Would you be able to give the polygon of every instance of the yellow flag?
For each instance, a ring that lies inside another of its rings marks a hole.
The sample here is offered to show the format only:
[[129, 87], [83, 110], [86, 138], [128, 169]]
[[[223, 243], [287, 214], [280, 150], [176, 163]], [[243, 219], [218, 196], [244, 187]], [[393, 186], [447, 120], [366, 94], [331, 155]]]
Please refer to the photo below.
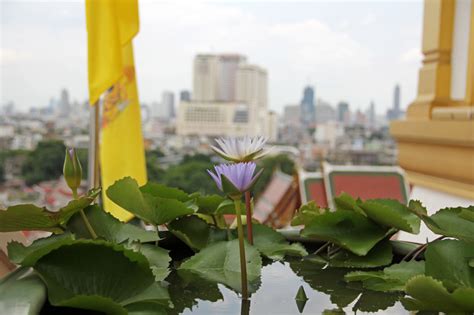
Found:
[[146, 169], [139, 102], [137, 90], [132, 43], [133, 37], [138, 33], [139, 25], [137, 0], [86, 0], [86, 11], [88, 38], [88, 61], [90, 102], [93, 106], [102, 94], [103, 109], [101, 123], [100, 160], [101, 182], [104, 193], [103, 197], [105, 210], [121, 220], [127, 221], [134, 216], [108, 199], [105, 193], [106, 189], [117, 180], [127, 176], [134, 178], [141, 185], [146, 182]]

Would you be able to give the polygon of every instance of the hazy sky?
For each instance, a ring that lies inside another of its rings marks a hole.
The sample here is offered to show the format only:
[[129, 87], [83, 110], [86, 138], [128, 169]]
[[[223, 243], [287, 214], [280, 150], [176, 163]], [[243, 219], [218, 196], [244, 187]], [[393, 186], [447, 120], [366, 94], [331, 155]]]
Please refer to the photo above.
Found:
[[[269, 100], [271, 108], [280, 112], [284, 105], [299, 103], [304, 85], [311, 84], [316, 87], [316, 96], [334, 104], [342, 100], [348, 101], [353, 108], [365, 109], [373, 98], [379, 114], [392, 105], [394, 84], [400, 83], [403, 109], [415, 97], [418, 73], [421, 62], [422, 1], [373, 1], [369, 2], [351, 1], [220, 1], [207, 2], [195, 0], [153, 1], [139, 0], [141, 29], [134, 41], [135, 57], [140, 99], [144, 102], [160, 100], [162, 90], [192, 89], [192, 62], [194, 54], [209, 52], [234, 52], [247, 55], [249, 61], [267, 69], [269, 74]], [[51, 97], [58, 97], [61, 88], [67, 88], [72, 98], [81, 101], [87, 99], [87, 54], [84, 1], [25, 1], [1, 0], [0, 105], [11, 100], [20, 108], [47, 105]]]

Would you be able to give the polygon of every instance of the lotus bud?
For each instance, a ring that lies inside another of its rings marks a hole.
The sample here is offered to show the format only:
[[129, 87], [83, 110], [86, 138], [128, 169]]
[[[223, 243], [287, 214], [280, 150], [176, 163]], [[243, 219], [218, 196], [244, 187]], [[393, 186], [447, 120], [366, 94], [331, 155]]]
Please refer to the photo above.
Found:
[[75, 193], [80, 185], [82, 177], [82, 168], [76, 152], [74, 148], [67, 148], [66, 151], [64, 164], [63, 169], [63, 174], [69, 188]]

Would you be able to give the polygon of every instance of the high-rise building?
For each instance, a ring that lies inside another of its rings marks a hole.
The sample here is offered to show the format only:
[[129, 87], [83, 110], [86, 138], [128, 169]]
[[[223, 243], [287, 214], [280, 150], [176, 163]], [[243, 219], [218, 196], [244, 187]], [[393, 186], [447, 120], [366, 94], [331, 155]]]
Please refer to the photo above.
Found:
[[400, 112], [400, 87], [398, 84], [395, 86], [394, 93], [393, 108], [397, 113]]
[[265, 133], [265, 123], [268, 114], [267, 107], [267, 73], [265, 69], [255, 65], [240, 65], [236, 73], [235, 101], [246, 103], [249, 109], [250, 122], [254, 124], [257, 129], [256, 133], [264, 135]]
[[300, 105], [288, 105], [284, 107], [282, 121], [283, 119], [283, 124], [287, 126], [299, 126], [300, 124], [300, 119], [301, 115], [300, 112], [301, 108]]
[[304, 126], [309, 126], [314, 124], [316, 119], [316, 111], [314, 101], [314, 88], [310, 86], [306, 86], [303, 93], [303, 97], [300, 104], [301, 108], [301, 121]]
[[67, 90], [65, 89], [63, 89], [61, 90], [60, 99], [58, 103], [58, 111], [60, 115], [64, 117], [69, 115], [70, 111], [70, 105], [69, 94]]
[[370, 128], [374, 128], [376, 123], [376, 115], [375, 104], [373, 100], [372, 100], [370, 104], [369, 108], [367, 112], [367, 121], [368, 125]]
[[400, 86], [397, 84], [394, 89], [393, 106], [391, 110], [390, 108], [387, 112], [387, 118], [389, 121], [399, 119], [402, 115], [401, 109], [400, 108], [401, 96]]
[[235, 101], [235, 96], [236, 74], [240, 65], [245, 63], [246, 59], [244, 56], [236, 54], [223, 54], [219, 55], [207, 54], [200, 54], [195, 57], [194, 62], [193, 93], [193, 100], [198, 101]]
[[337, 114], [335, 109], [327, 102], [321, 99], [318, 99], [315, 108], [316, 123], [325, 123], [331, 121], [336, 121], [337, 119]]
[[177, 133], [183, 135], [239, 135], [263, 135], [273, 138], [275, 133], [272, 131], [272, 135], [267, 134], [274, 128], [269, 127], [275, 120], [276, 115], [270, 115], [267, 109], [267, 74], [266, 70], [258, 66], [246, 63], [246, 57], [238, 54], [220, 54], [216, 55], [206, 54], [199, 54], [194, 58], [193, 89], [193, 96], [190, 101], [180, 100], [186, 103], [179, 106], [178, 115]]
[[238, 76], [237, 73], [240, 66], [246, 62], [246, 58], [244, 56], [237, 54], [224, 54], [218, 56], [217, 91], [217, 95], [216, 99], [219, 101], [236, 101], [236, 80]]
[[349, 118], [350, 114], [349, 105], [347, 102], [342, 101], [338, 103], [337, 110], [337, 120], [342, 123], [347, 124], [349, 123], [350, 117]]
[[161, 104], [165, 110], [166, 112], [166, 118], [173, 118], [175, 117], [174, 98], [174, 93], [169, 91], [165, 91], [162, 93], [162, 97]]
[[191, 95], [190, 91], [186, 90], [182, 90], [181, 92], [180, 90], [180, 102], [187, 102], [191, 101]]
[[193, 77], [193, 100], [198, 101], [211, 101], [216, 99], [217, 93], [218, 60], [218, 57], [215, 55], [201, 54], [196, 56], [194, 60]]

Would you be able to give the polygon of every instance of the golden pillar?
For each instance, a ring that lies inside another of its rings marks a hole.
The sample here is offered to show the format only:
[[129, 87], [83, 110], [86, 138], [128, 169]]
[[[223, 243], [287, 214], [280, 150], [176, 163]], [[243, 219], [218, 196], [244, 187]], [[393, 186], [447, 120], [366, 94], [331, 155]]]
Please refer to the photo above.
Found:
[[466, 94], [464, 99], [451, 100], [451, 87], [453, 38], [455, 30], [456, 8], [456, 0], [424, 0], [423, 37], [422, 41], [423, 63], [419, 73], [418, 91], [416, 99], [408, 106], [406, 119], [392, 122], [390, 128], [391, 133], [397, 142], [399, 153], [398, 159], [400, 166], [405, 169], [408, 179], [412, 184], [426, 187], [464, 197], [474, 199], [474, 106], [474, 20], [474, 3], [471, 3], [470, 24], [469, 29], [468, 60], [466, 72]]

